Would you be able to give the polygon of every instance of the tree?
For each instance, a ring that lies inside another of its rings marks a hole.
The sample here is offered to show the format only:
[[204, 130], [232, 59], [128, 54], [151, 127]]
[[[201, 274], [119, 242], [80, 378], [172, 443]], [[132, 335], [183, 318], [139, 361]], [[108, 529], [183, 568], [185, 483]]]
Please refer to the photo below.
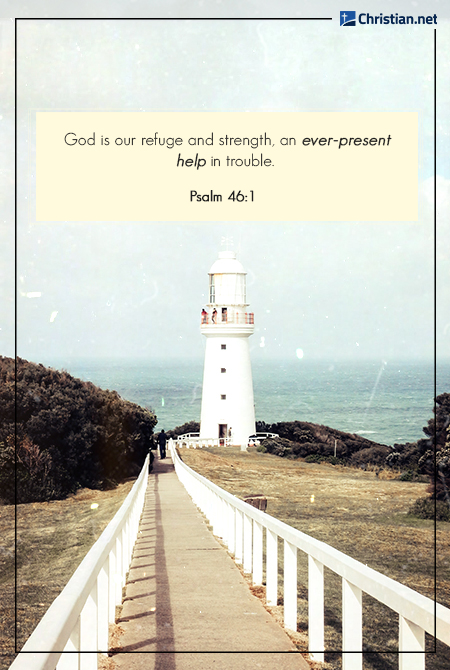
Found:
[[104, 390], [75, 378], [65, 371], [61, 372], [23, 360], [0, 357], [0, 490], [4, 502], [14, 503], [16, 487], [18, 503], [62, 498], [82, 487], [97, 488], [109, 487], [139, 472], [148, 452], [156, 420], [153, 413], [121, 398], [117, 392]]
[[200, 423], [193, 421], [191, 421], [186, 423], [171, 430], [167, 430], [167, 437], [170, 438], [176, 439], [178, 436], [189, 433], [198, 433], [200, 430]]
[[418, 447], [421, 454], [419, 461], [419, 469], [430, 476], [430, 485], [428, 489], [431, 498], [439, 501], [443, 501], [450, 507], [450, 393], [444, 393], [436, 397], [434, 416], [423, 429], [427, 439], [419, 440]]

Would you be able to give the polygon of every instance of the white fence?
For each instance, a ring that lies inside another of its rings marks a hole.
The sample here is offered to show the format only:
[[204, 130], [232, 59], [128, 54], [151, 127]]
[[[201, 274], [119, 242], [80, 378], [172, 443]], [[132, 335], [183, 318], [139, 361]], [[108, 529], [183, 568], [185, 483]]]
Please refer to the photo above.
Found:
[[115, 621], [115, 607], [122, 602], [122, 590], [130, 563], [133, 547], [136, 539], [148, 481], [148, 456], [139, 477], [119, 510], [85, 557], [61, 593], [52, 604], [10, 667], [15, 670], [97, 670], [98, 652], [108, 653], [108, 626]]
[[225, 446], [231, 446], [233, 441], [232, 438], [224, 437], [226, 438], [200, 438], [200, 433], [190, 433], [179, 436], [176, 440], [176, 445], [181, 448], [183, 447], [190, 448], [201, 448]]
[[[196, 433], [187, 433], [177, 437], [175, 443], [177, 447], [196, 448], [202, 448], [222, 446], [233, 446], [233, 437], [217, 438], [200, 438], [200, 433]], [[248, 442], [249, 446], [258, 446], [262, 440], [268, 437], [274, 438], [279, 436], [278, 434], [265, 432], [267, 433], [256, 433], [248, 438]]]
[[[237, 563], [242, 564], [245, 573], [251, 574], [254, 586], [263, 583], [263, 533], [265, 528], [266, 538], [266, 600], [269, 605], [276, 605], [278, 594], [278, 537], [284, 541], [283, 595], [285, 628], [297, 631], [297, 550], [308, 554], [308, 631], [310, 656], [316, 661], [324, 662], [324, 565], [342, 578], [342, 652], [362, 652], [362, 593], [368, 594], [399, 614], [399, 670], [424, 670], [425, 664], [425, 640], [425, 631], [450, 646], [450, 610], [426, 597], [370, 568], [323, 543], [262, 512], [225, 491], [189, 468], [177, 455], [173, 441], [169, 443], [177, 474], [195, 503], [209, 520], [216, 535], [224, 540]], [[362, 653], [343, 653], [343, 670], [362, 670]]]

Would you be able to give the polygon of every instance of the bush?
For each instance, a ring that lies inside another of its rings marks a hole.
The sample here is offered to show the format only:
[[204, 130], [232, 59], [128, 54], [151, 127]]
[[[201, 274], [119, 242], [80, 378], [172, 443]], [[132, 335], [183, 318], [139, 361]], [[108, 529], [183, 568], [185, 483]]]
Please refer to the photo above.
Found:
[[404, 444], [394, 444], [393, 450], [386, 456], [386, 466], [392, 468], [404, 470], [416, 470], [420, 456], [420, 452], [417, 443], [406, 443]]
[[398, 479], [401, 481], [413, 481], [415, 478], [415, 473], [414, 473], [410, 470], [406, 471], [408, 472], [403, 472]]
[[263, 422], [258, 423], [258, 429], [264, 429], [268, 432], [274, 432], [279, 434], [279, 438], [268, 438], [262, 441], [260, 451], [265, 451], [282, 457], [295, 458], [304, 458], [309, 462], [328, 462], [334, 464], [351, 465], [363, 467], [368, 465], [381, 466], [385, 464], [385, 459], [392, 450], [387, 446], [372, 442], [365, 438], [316, 424], [296, 421], [292, 422], [282, 422], [270, 425]]
[[436, 520], [450, 522], [450, 507], [446, 502], [439, 500], [436, 501], [429, 497], [418, 499], [410, 509], [408, 514], [424, 519], [434, 519], [436, 514]]
[[[80, 488], [107, 488], [138, 473], [147, 455], [156, 419], [153, 413], [123, 399], [114, 391], [105, 391], [88, 382], [82, 382], [68, 374], [23, 360], [0, 357], [0, 489], [2, 499], [8, 503], [23, 503], [63, 498]], [[17, 484], [17, 498], [15, 501], [15, 480]], [[17, 470], [15, 459], [15, 446], [17, 457]]]
[[399, 466], [400, 465], [401, 455], [399, 451], [394, 451], [387, 455], [387, 456], [385, 460], [386, 462], [386, 466], [389, 467], [394, 468]]
[[365, 448], [358, 451], [351, 456], [350, 463], [353, 466], [376, 465], [385, 465], [386, 458], [390, 451], [388, 447], [382, 446], [372, 446], [374, 447]]
[[288, 457], [293, 455], [293, 449], [294, 443], [287, 439], [283, 438], [265, 438], [261, 443], [259, 449], [264, 449], [264, 451], [282, 457]]
[[417, 441], [420, 457], [418, 461], [419, 471], [430, 476], [429, 493], [438, 500], [444, 501], [448, 500], [450, 488], [450, 393], [444, 393], [437, 396], [435, 400], [434, 416], [423, 429], [427, 438]]
[[310, 454], [305, 457], [305, 462], [312, 463], [318, 463], [322, 462], [323, 458], [323, 457], [318, 454]]
[[344, 460], [334, 456], [327, 456], [325, 460], [333, 465], [345, 464], [345, 462]]
[[319, 444], [307, 442], [299, 443], [294, 442], [292, 445], [292, 451], [294, 456], [304, 458], [309, 455], [313, 455], [317, 454], [320, 448]]
[[325, 456], [320, 454], [310, 454], [304, 458], [305, 462], [312, 463], [329, 463], [333, 465], [345, 465], [345, 461], [339, 458], [332, 455]]

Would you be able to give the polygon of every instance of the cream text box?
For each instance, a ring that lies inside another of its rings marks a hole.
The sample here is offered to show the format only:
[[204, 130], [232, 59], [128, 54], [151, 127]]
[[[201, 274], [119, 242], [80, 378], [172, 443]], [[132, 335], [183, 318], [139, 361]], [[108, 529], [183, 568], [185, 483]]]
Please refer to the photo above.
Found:
[[415, 221], [418, 217], [418, 114], [413, 112], [226, 112], [36, 112], [36, 221], [392, 221]]

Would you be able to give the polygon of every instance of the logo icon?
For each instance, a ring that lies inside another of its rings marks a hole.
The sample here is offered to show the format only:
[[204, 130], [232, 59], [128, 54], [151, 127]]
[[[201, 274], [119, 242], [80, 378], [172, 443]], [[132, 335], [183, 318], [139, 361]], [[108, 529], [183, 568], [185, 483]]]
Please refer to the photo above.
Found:
[[356, 12], [354, 11], [341, 11], [340, 14], [340, 26], [346, 27], [349, 26], [355, 26], [356, 24]]

